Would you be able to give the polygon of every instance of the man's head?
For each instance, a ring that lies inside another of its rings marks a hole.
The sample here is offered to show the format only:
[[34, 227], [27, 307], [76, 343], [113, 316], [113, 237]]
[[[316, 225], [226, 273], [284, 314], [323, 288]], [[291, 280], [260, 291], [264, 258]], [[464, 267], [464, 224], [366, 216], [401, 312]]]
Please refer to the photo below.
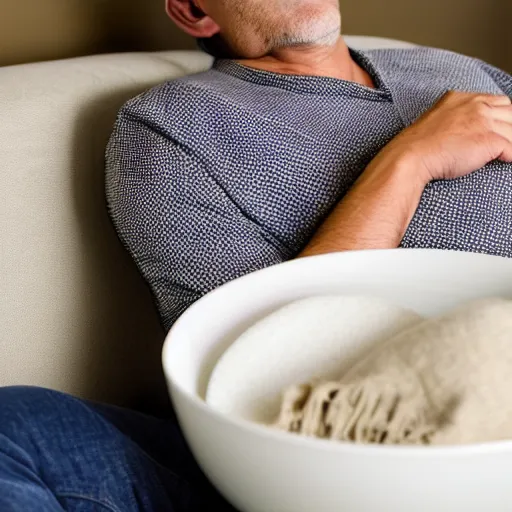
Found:
[[166, 0], [168, 14], [181, 29], [208, 44], [208, 48], [214, 52], [234, 57], [253, 59], [271, 54], [281, 49], [300, 46], [307, 47], [322, 45], [334, 45], [340, 36], [341, 22], [339, 0]]

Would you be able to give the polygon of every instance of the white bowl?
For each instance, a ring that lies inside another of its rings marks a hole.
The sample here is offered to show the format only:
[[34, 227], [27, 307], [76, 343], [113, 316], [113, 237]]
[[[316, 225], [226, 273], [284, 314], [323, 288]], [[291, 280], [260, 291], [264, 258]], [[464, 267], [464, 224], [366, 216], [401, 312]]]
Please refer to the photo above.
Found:
[[207, 295], [186, 311], [169, 333], [163, 350], [163, 365], [170, 393], [183, 431], [198, 462], [216, 487], [240, 512], [358, 512], [477, 511], [508, 512], [512, 510], [512, 441], [469, 446], [439, 447], [390, 447], [336, 443], [278, 432], [238, 418], [224, 416], [207, 406], [203, 399], [209, 376], [220, 355], [252, 323], [290, 301], [309, 296], [334, 293], [363, 294], [386, 298], [425, 315], [437, 314], [466, 300], [489, 296], [512, 297], [512, 260], [490, 256], [447, 251], [401, 250], [352, 252], [296, 260], [262, 270], [229, 283]]

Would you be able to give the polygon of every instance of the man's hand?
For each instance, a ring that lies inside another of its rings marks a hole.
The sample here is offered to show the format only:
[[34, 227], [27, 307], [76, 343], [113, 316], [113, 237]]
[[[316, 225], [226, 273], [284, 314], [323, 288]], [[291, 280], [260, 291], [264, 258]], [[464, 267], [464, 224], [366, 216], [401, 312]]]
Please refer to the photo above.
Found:
[[324, 222], [299, 256], [307, 256], [347, 250], [392, 248], [398, 247], [416, 210], [425, 186], [432, 180], [457, 178], [478, 170], [495, 159], [512, 162], [512, 102], [508, 97], [456, 92], [449, 92], [435, 106], [399, 135], [378, 154], [345, 197]]
[[501, 96], [453, 92], [449, 92], [429, 111], [392, 141], [384, 150], [398, 156], [410, 151], [421, 167], [420, 172], [425, 172], [426, 181], [460, 177], [479, 169], [491, 161], [498, 159], [507, 162], [512, 162], [512, 101], [506, 96]]

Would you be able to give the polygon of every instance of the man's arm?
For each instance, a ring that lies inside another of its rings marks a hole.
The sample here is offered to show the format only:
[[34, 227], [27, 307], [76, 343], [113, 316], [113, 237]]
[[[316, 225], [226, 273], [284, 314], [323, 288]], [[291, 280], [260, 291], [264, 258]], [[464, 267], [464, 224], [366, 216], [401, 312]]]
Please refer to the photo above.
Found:
[[261, 227], [244, 215], [195, 155], [145, 121], [137, 108], [128, 106], [121, 111], [107, 150], [106, 190], [109, 212], [118, 236], [134, 260], [140, 272], [150, 287], [166, 330], [194, 302], [207, 292], [235, 278], [286, 260], [291, 257], [287, 249]]
[[412, 157], [405, 153], [394, 160], [373, 162], [365, 171], [361, 177], [320, 227], [303, 251], [298, 256], [302, 257], [347, 250], [385, 249], [398, 247], [415, 212], [428, 179], [418, 171], [418, 166]]
[[512, 162], [512, 109], [509, 97], [450, 92], [438, 104], [386, 146], [364, 172], [361, 177], [324, 222], [299, 256], [309, 256], [347, 250], [391, 248], [398, 247], [419, 203], [424, 187], [432, 180], [458, 178], [479, 169], [496, 158], [506, 162]]

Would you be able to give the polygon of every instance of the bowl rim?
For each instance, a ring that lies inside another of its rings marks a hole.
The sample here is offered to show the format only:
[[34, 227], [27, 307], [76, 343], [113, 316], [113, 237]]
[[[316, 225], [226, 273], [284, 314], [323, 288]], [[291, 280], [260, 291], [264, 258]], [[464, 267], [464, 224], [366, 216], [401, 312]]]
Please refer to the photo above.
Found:
[[[261, 273], [269, 274], [277, 272], [285, 266], [303, 265], [305, 260], [333, 259], [343, 257], [347, 258], [356, 257], [361, 253], [369, 253], [369, 249], [339, 253], [332, 253], [291, 260], [256, 271], [226, 283], [204, 295], [184, 312], [167, 333], [162, 350], [162, 365], [173, 405], [177, 396], [219, 423], [223, 423], [227, 427], [239, 429], [247, 434], [312, 450], [328, 451], [332, 453], [360, 455], [406, 457], [419, 457], [428, 459], [448, 456], [461, 457], [476, 455], [483, 455], [487, 456], [512, 450], [512, 439], [459, 445], [391, 445], [361, 444], [302, 436], [278, 430], [246, 419], [221, 412], [208, 405], [197, 393], [192, 393], [179, 383], [168, 369], [167, 362], [170, 358], [171, 344], [175, 334], [195, 316], [195, 311], [205, 303], [223, 294], [232, 287], [239, 286], [245, 281], [257, 279]], [[375, 255], [386, 252], [442, 254], [454, 260], [483, 260], [506, 261], [512, 270], [512, 259], [500, 256], [443, 249], [420, 249], [401, 248], [370, 250]], [[180, 410], [175, 410], [180, 422]]]

